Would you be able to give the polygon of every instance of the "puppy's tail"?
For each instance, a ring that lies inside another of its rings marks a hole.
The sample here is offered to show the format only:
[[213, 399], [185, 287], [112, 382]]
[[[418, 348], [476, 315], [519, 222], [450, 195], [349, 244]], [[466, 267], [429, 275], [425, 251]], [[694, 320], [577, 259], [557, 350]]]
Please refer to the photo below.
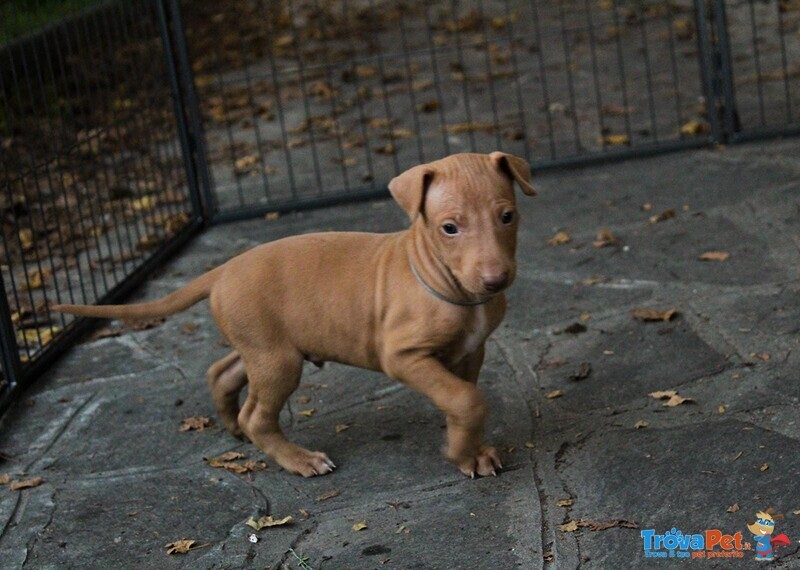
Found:
[[53, 305], [52, 309], [59, 312], [88, 317], [102, 318], [135, 319], [140, 319], [162, 317], [170, 315], [185, 309], [208, 297], [212, 287], [216, 282], [221, 274], [223, 268], [219, 267], [197, 278], [182, 288], [162, 298], [150, 302], [128, 305], [73, 305], [69, 304]]

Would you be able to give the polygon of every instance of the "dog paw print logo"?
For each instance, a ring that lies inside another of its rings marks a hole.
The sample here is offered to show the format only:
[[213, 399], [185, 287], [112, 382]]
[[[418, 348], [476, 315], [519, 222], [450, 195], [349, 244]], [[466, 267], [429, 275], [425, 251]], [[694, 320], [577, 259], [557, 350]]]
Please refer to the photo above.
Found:
[[777, 514], [773, 517], [771, 508], [765, 512], [758, 512], [756, 515], [756, 520], [748, 523], [747, 528], [753, 534], [756, 545], [756, 560], [772, 560], [774, 557], [774, 552], [777, 547], [790, 545], [792, 541], [784, 534], [773, 535], [775, 528], [775, 518], [784, 519], [783, 515]]

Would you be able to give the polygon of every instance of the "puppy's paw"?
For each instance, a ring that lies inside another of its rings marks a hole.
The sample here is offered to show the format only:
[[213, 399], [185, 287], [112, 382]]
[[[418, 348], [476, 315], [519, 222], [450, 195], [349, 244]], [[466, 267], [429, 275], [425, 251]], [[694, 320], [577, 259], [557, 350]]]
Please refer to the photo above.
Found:
[[333, 471], [337, 467], [328, 457], [324, 452], [314, 452], [303, 449], [299, 449], [287, 457], [276, 458], [281, 467], [294, 474], [300, 475], [304, 477], [311, 477], [320, 475], [324, 475]]
[[493, 447], [486, 446], [482, 446], [480, 450], [476, 456], [455, 461], [458, 467], [466, 476], [473, 478], [477, 475], [482, 477], [489, 476], [495, 476], [498, 470], [502, 468], [502, 465], [499, 454]]

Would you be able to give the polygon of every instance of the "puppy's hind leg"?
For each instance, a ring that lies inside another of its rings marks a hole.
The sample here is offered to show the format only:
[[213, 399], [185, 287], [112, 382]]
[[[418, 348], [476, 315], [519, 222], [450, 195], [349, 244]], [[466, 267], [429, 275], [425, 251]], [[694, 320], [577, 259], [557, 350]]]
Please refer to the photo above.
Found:
[[240, 409], [239, 400], [239, 394], [247, 382], [247, 375], [242, 358], [234, 351], [215, 363], [208, 369], [207, 378], [211, 394], [218, 414], [226, 429], [234, 436], [241, 439], [244, 435], [238, 423], [238, 417]]
[[260, 449], [287, 471], [307, 477], [329, 473], [336, 467], [325, 453], [307, 450], [296, 445], [287, 440], [279, 425], [279, 414], [286, 401], [298, 386], [302, 370], [303, 356], [292, 347], [271, 346], [269, 352], [255, 350], [242, 353], [249, 375], [249, 389], [247, 398], [239, 414], [238, 422], [245, 435]]

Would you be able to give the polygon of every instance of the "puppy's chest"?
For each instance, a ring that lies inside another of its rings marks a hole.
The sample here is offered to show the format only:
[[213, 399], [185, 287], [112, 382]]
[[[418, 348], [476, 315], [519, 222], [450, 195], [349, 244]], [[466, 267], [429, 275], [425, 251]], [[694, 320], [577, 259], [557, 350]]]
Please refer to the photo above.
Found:
[[481, 305], [475, 308], [470, 316], [464, 320], [458, 330], [454, 332], [454, 337], [448, 351], [449, 360], [454, 364], [458, 363], [466, 357], [474, 353], [484, 342], [486, 338], [491, 332], [491, 323], [485, 307]]

